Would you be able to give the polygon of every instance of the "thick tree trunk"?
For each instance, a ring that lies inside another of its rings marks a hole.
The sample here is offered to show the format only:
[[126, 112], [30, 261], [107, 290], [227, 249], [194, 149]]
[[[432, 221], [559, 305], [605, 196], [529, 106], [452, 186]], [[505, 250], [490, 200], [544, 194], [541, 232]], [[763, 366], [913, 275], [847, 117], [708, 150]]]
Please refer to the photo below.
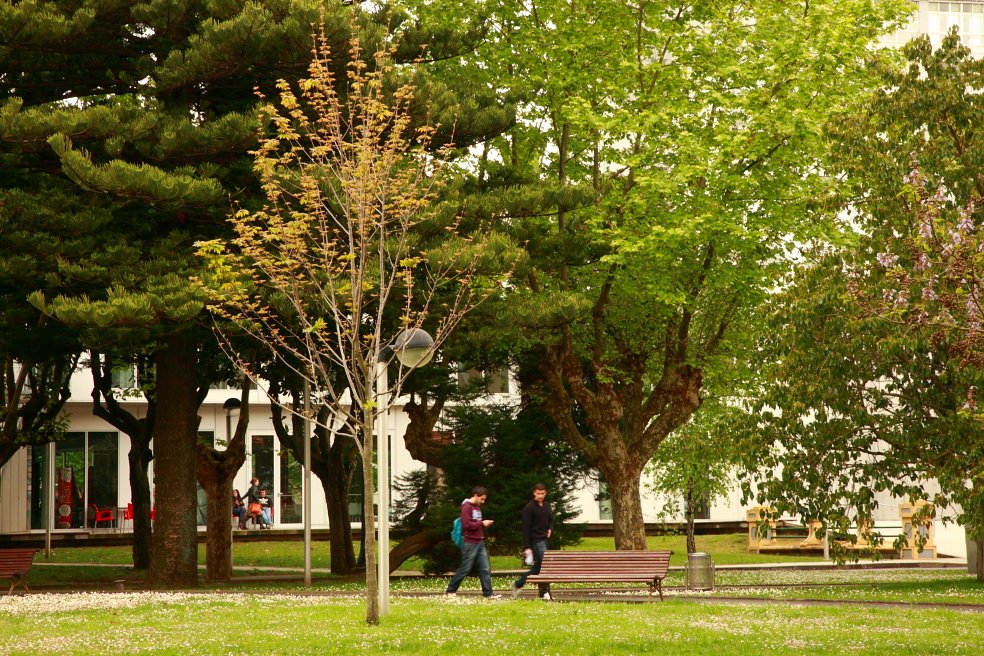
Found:
[[642, 510], [640, 487], [641, 468], [622, 462], [610, 462], [599, 467], [607, 480], [612, 507], [614, 537], [616, 550], [643, 550], [647, 549], [644, 520]]
[[231, 537], [232, 525], [231, 502], [234, 477], [245, 461], [245, 440], [239, 442], [238, 447], [231, 445], [226, 451], [218, 451], [206, 445], [198, 444], [197, 469], [198, 482], [205, 492], [207, 503], [206, 554], [206, 575], [209, 580], [218, 581], [229, 581], [232, 575], [232, 558]]
[[[573, 348], [569, 330], [560, 343], [547, 349], [541, 367], [547, 392], [544, 407], [558, 426], [568, 443], [602, 473], [608, 482], [611, 501], [616, 548], [626, 550], [645, 550], [645, 529], [641, 505], [640, 478], [644, 466], [656, 453], [663, 440], [686, 421], [699, 406], [703, 371], [689, 365], [666, 362], [660, 380], [647, 391], [645, 357], [633, 355], [627, 344], [620, 351], [622, 355], [615, 369], [623, 373], [619, 384], [597, 380], [606, 370], [600, 358], [591, 365], [596, 369], [593, 374], [586, 373], [584, 364]], [[605, 334], [601, 327], [602, 303], [595, 311], [599, 335]], [[580, 422], [586, 423], [591, 431], [582, 432]], [[603, 349], [595, 347], [596, 355], [605, 353]], [[584, 418], [576, 419], [579, 409]]]
[[232, 519], [231, 510], [232, 486], [235, 476], [246, 460], [245, 436], [249, 421], [249, 379], [244, 377], [241, 386], [240, 411], [235, 434], [229, 441], [225, 450], [221, 451], [202, 443], [197, 443], [196, 478], [206, 494], [207, 512], [206, 545], [206, 578], [215, 581], [230, 581], [233, 572], [232, 553]]
[[151, 589], [177, 589], [198, 586], [197, 566], [196, 477], [197, 413], [196, 349], [194, 340], [186, 333], [169, 337], [156, 355], [158, 412], [154, 437], [155, 465], [155, 481], [157, 508], [152, 544], [153, 552], [149, 581]]
[[351, 484], [354, 466], [353, 459], [355, 448], [350, 439], [337, 436], [328, 451], [328, 468], [325, 476], [319, 476], [325, 495], [330, 531], [329, 535], [330, 565], [333, 574], [346, 575], [356, 570], [356, 556], [352, 540], [351, 522], [349, 515], [349, 488]]

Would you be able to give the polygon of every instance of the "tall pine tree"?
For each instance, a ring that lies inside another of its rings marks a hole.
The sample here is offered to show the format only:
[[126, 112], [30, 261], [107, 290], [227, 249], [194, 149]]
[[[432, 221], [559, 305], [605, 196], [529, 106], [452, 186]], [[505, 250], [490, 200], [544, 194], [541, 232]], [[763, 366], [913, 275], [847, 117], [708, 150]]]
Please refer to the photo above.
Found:
[[[224, 234], [226, 216], [234, 202], [248, 208], [257, 189], [247, 154], [256, 141], [256, 88], [271, 90], [277, 77], [296, 81], [309, 63], [314, 25], [323, 21], [335, 52], [343, 52], [353, 25], [357, 25], [370, 53], [389, 37], [381, 26], [400, 21], [393, 13], [333, 2], [271, 0], [246, 4], [200, 0], [83, 0], [4, 3], [0, 8], [0, 141], [3, 183], [54, 211], [56, 200], [39, 184], [43, 173], [80, 203], [98, 208], [99, 220], [79, 227], [81, 232], [103, 235], [104, 242], [89, 250], [67, 253], [59, 260], [60, 274], [84, 287], [78, 292], [35, 294], [32, 301], [47, 314], [80, 331], [86, 346], [114, 352], [117, 357], [147, 353], [155, 366], [156, 412], [153, 433], [157, 503], [149, 584], [156, 588], [188, 587], [197, 581], [195, 490], [197, 411], [210, 377], [198, 362], [213, 340], [203, 298], [188, 279], [198, 272], [192, 244]], [[503, 112], [459, 105], [447, 88], [429, 86], [434, 105], [449, 134], [453, 124], [459, 135], [479, 134], [502, 121]], [[416, 58], [422, 46], [406, 41], [400, 51]], [[23, 291], [44, 290], [40, 280]], [[342, 72], [347, 62], [342, 57], [335, 65]], [[454, 50], [451, 33], [444, 40]]]

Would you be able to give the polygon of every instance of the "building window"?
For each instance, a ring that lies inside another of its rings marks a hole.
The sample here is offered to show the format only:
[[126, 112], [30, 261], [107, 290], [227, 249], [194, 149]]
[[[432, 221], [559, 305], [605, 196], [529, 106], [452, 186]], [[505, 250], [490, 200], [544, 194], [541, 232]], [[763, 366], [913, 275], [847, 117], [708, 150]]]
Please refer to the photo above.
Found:
[[[207, 496], [204, 490], [196, 479], [197, 521], [197, 526], [207, 526]], [[214, 447], [215, 443], [215, 435], [214, 431], [198, 431], [199, 443]]]
[[459, 387], [467, 387], [483, 389], [485, 393], [492, 394], [508, 394], [510, 391], [510, 382], [507, 368], [503, 367], [496, 370], [488, 372], [475, 368], [458, 371], [458, 381]]
[[708, 520], [710, 519], [710, 504], [707, 496], [702, 496], [694, 502], [693, 512], [695, 519]]
[[303, 469], [301, 463], [295, 459], [289, 450], [283, 449], [279, 453], [280, 475], [279, 488], [280, 524], [297, 524], [302, 523], [303, 501]]
[[69, 432], [65, 438], [55, 443], [55, 478], [51, 492], [43, 490], [50, 446], [33, 447], [31, 453], [30, 517], [32, 529], [44, 529], [46, 521], [44, 512], [47, 502], [46, 495], [51, 493], [54, 504], [53, 529], [72, 529], [91, 528], [96, 509], [111, 509], [116, 513], [119, 505], [119, 440], [117, 432]]
[[137, 380], [135, 368], [132, 366], [114, 368], [111, 374], [111, 381], [112, 387], [122, 389], [133, 389], [137, 388]]
[[927, 31], [934, 45], [938, 46], [944, 36], [954, 26], [958, 28], [960, 38], [962, 43], [968, 47], [977, 48], [984, 46], [984, 2], [928, 2]]

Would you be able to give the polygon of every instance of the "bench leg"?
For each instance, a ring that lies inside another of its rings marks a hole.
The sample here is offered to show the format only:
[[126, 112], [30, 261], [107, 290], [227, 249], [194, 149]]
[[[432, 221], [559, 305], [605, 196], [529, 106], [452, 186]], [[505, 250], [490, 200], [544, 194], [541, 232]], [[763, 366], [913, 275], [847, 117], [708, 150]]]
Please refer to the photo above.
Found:
[[649, 585], [650, 591], [651, 596], [654, 589], [659, 593], [660, 600], [663, 601], [663, 594], [661, 584], [661, 579], [655, 579], [653, 583]]
[[8, 590], [8, 596], [12, 595], [13, 592], [18, 584], [22, 586], [28, 594], [30, 591], [25, 575], [13, 575], [10, 580], [12, 581]]

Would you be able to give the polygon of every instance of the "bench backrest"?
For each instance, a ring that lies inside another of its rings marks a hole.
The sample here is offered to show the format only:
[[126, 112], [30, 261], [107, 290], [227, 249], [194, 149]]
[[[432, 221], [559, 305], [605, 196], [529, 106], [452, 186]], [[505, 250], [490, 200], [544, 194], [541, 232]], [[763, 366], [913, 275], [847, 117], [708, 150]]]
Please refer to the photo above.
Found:
[[646, 574], [660, 578], [664, 577], [668, 570], [671, 551], [546, 551], [540, 570], [541, 575], [582, 574], [589, 572], [596, 572], [608, 574]]
[[37, 549], [27, 548], [21, 548], [19, 549], [0, 549], [0, 575], [4, 576], [8, 576], [16, 574], [23, 575], [29, 570], [33, 562]]

